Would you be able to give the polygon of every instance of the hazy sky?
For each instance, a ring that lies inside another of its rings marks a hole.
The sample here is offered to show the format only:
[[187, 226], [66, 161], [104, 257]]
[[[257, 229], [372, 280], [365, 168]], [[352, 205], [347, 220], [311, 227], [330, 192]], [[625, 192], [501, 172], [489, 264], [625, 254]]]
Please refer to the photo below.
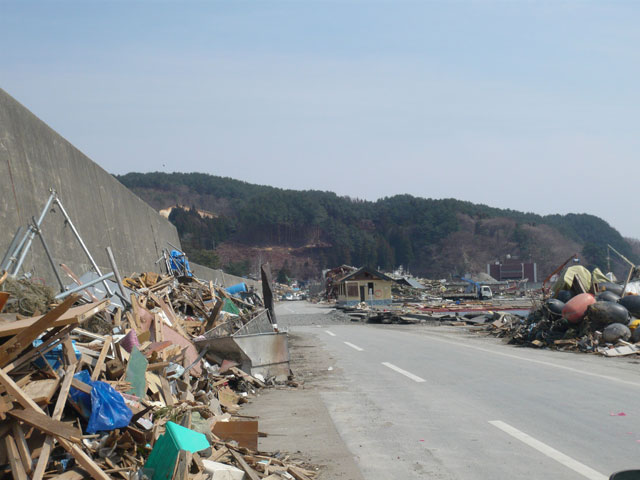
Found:
[[640, 114], [640, 2], [361, 1], [210, 1], [204, 2], [0, 1], [0, 86], [108, 171], [119, 174], [134, 171], [197, 171], [286, 188], [327, 190], [368, 200], [403, 193], [432, 198], [455, 198], [536, 213], [590, 213], [602, 217], [624, 235], [640, 238], [640, 178], [638, 118]]

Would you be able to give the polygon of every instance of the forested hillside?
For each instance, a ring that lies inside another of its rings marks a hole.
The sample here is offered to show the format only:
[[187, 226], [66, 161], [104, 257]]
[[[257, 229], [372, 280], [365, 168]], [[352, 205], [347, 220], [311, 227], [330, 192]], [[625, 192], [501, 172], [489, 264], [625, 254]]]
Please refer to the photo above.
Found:
[[[541, 278], [573, 253], [580, 253], [584, 264], [606, 268], [607, 242], [629, 257], [637, 260], [629, 242], [600, 218], [586, 214], [553, 215], [545, 216], [490, 207], [452, 199], [435, 200], [403, 195], [384, 198], [374, 202], [341, 197], [332, 192], [287, 190], [198, 173], [132, 173], [115, 177], [156, 209], [180, 205], [171, 212], [170, 219], [177, 227], [185, 249], [194, 261], [213, 266], [222, 266], [240, 274], [250, 273], [260, 261], [271, 260], [277, 268], [284, 266], [294, 275], [309, 276], [318, 273], [321, 269], [343, 264], [378, 266], [387, 270], [402, 264], [415, 274], [434, 278], [486, 270], [486, 264], [504, 258], [507, 254], [538, 263]], [[194, 208], [210, 212], [212, 218], [202, 218]]]

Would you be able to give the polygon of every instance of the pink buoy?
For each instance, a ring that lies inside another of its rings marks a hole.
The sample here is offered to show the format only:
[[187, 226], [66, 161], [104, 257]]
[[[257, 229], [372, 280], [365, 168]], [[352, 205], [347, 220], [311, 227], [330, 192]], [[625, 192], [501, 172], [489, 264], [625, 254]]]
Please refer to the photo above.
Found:
[[562, 310], [562, 316], [571, 323], [578, 324], [584, 317], [588, 307], [596, 302], [594, 295], [587, 293], [582, 293], [570, 299], [565, 305]]

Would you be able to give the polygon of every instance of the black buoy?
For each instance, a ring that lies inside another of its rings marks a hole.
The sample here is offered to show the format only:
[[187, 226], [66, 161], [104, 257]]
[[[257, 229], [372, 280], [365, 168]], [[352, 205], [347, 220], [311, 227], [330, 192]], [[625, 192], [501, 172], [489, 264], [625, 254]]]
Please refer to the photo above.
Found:
[[600, 330], [600, 331], [610, 324], [617, 323], [625, 325], [628, 325], [630, 320], [630, 315], [628, 310], [622, 305], [616, 302], [604, 301], [598, 301], [588, 307], [587, 314], [590, 321], [592, 330]]
[[573, 296], [572, 292], [568, 290], [561, 290], [559, 291], [558, 291], [555, 297], [558, 300], [564, 303], [567, 303]]
[[617, 302], [620, 298], [620, 296], [609, 290], [607, 290], [598, 294], [596, 298], [599, 301], [604, 301]]
[[624, 306], [632, 315], [636, 317], [640, 317], [640, 296], [634, 295], [626, 295], [618, 300], [619, 304]]

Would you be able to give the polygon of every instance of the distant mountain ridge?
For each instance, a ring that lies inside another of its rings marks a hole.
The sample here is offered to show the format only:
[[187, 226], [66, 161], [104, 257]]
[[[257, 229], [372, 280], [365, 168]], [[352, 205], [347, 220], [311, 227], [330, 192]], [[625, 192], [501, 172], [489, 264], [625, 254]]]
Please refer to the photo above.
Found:
[[[417, 275], [438, 278], [486, 270], [487, 264], [510, 256], [537, 262], [540, 280], [573, 253], [580, 253], [583, 263], [606, 270], [607, 243], [638, 264], [637, 250], [604, 220], [590, 214], [540, 215], [496, 208], [453, 199], [437, 200], [401, 195], [370, 201], [341, 197], [332, 192], [288, 190], [200, 173], [153, 173], [131, 173], [115, 177], [157, 210], [180, 205], [188, 205], [215, 214], [218, 218], [204, 218], [188, 209], [173, 208], [169, 218], [177, 226], [185, 249], [194, 260], [214, 266], [228, 266], [239, 271], [233, 273], [250, 273], [260, 261], [271, 260], [275, 268], [285, 267], [295, 276], [312, 276], [322, 269], [344, 264], [377, 266], [388, 270], [401, 264]], [[611, 266], [623, 273], [624, 267], [613, 262]]]

